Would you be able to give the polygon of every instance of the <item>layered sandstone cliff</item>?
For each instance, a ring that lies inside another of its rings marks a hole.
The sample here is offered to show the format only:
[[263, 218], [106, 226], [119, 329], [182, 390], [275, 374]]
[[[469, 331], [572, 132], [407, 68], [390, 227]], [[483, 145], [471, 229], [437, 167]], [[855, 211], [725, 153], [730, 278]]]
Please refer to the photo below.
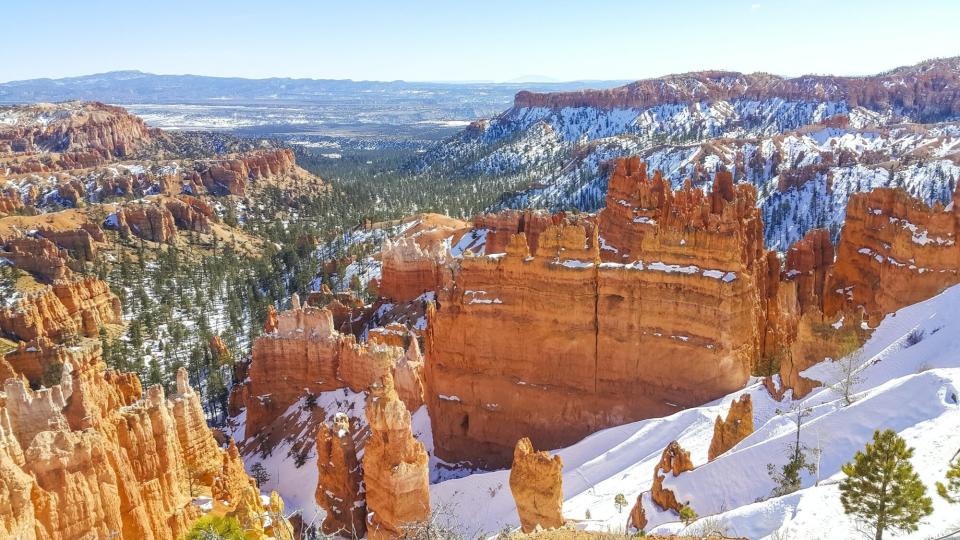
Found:
[[382, 249], [382, 277], [379, 284], [379, 295], [396, 302], [408, 302], [429, 291], [434, 291], [443, 287], [445, 277], [450, 276], [447, 267], [450, 263], [448, 249], [439, 244], [432, 247], [424, 248], [413, 238], [400, 238], [396, 242], [386, 241]]
[[938, 120], [957, 114], [960, 109], [960, 99], [954, 90], [960, 82], [956, 59], [934, 60], [867, 77], [809, 76], [785, 78], [763, 73], [748, 74], [720, 71], [704, 71], [643, 80], [612, 89], [549, 93], [518, 92], [513, 107], [547, 107], [551, 108], [584, 107], [640, 109], [667, 104], [691, 104], [735, 99], [754, 100], [780, 99], [790, 101], [842, 101], [851, 108], [861, 106], [880, 111], [898, 107], [917, 119]]
[[0, 333], [25, 342], [45, 337], [57, 341], [72, 336], [97, 336], [102, 325], [119, 324], [121, 317], [120, 300], [110, 291], [106, 283], [96, 278], [79, 278], [81, 279], [59, 281], [23, 298], [11, 307], [0, 310]]
[[274, 149], [251, 152], [218, 160], [199, 163], [196, 166], [203, 184], [211, 192], [216, 194], [245, 195], [248, 182], [260, 180], [282, 175], [296, 173], [296, 166], [292, 151], [288, 149]]
[[948, 210], [939, 205], [931, 207], [897, 189], [877, 189], [871, 192], [854, 194], [850, 199], [837, 253], [837, 262], [830, 274], [828, 290], [835, 294], [828, 295], [825, 311], [835, 312], [847, 307], [863, 308], [871, 325], [875, 326], [884, 315], [902, 307], [937, 294], [951, 284], [957, 283], [960, 270], [960, 249], [957, 245], [958, 225], [958, 195], [954, 194], [954, 202]]
[[129, 156], [153, 142], [159, 134], [149, 129], [141, 119], [128, 113], [123, 108], [92, 102], [69, 102], [54, 104], [37, 104], [9, 109], [9, 121], [0, 126], [0, 162], [13, 173], [38, 172], [91, 167], [122, 157]]
[[[779, 279], [779, 265], [762, 248], [762, 228], [752, 186], [734, 186], [729, 175], [720, 175], [710, 194], [689, 187], [675, 192], [657, 175], [650, 179], [638, 159], [620, 161], [610, 181], [607, 207], [595, 218], [561, 218], [538, 233], [535, 251], [523, 233], [512, 236], [503, 253], [463, 258], [453, 275], [452, 287], [438, 292], [439, 309], [429, 309], [426, 342], [428, 397], [437, 455], [449, 461], [466, 460], [483, 467], [509, 464], [515, 440], [528, 435], [536, 446], [561, 447], [603, 427], [670, 413], [680, 408], [714, 399], [742, 387], [766, 345], [770, 282]], [[547, 369], [545, 362], [560, 362], [560, 369]]]
[[422, 444], [413, 437], [411, 430], [411, 416], [395, 390], [392, 376], [388, 373], [370, 388], [365, 411], [371, 434], [364, 448], [363, 465], [363, 477], [366, 490], [368, 537], [374, 539], [387, 539], [402, 536], [406, 527], [429, 520], [430, 513], [428, 456]]
[[530, 532], [539, 527], [543, 529], [557, 528], [564, 524], [562, 513], [563, 494], [562, 485], [562, 459], [558, 456], [550, 456], [546, 451], [536, 452], [529, 438], [523, 438], [517, 442], [510, 474], [510, 488], [516, 504], [523, 532]]
[[335, 330], [331, 311], [325, 308], [301, 307], [297, 299], [293, 309], [278, 314], [275, 324], [270, 317], [266, 328], [274, 330], [255, 340], [246, 383], [234, 387], [232, 401], [247, 408], [246, 431], [248, 438], [281, 414], [307, 392], [315, 394], [346, 387], [357, 392], [364, 391], [385, 374], [390, 374], [395, 378], [397, 391], [410, 410], [414, 410], [423, 403], [422, 357], [415, 341], [406, 348], [372, 342], [359, 344], [353, 335], [339, 333]]

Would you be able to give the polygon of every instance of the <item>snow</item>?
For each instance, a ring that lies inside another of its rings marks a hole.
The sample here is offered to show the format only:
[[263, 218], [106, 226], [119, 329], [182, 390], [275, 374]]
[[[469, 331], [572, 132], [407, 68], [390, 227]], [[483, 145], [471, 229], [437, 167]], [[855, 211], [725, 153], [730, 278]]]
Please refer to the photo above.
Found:
[[[802, 490], [786, 496], [768, 499], [773, 484], [766, 472], [766, 463], [781, 464], [786, 460], [785, 446], [793, 433], [789, 418], [777, 412], [793, 406], [789, 393], [783, 402], [774, 402], [758, 380], [752, 380], [745, 388], [713, 402], [673, 414], [602, 430], [558, 452], [563, 460], [564, 516], [584, 529], [617, 531], [623, 529], [627, 514], [617, 512], [612, 502], [616, 493], [623, 493], [631, 504], [651, 486], [653, 468], [667, 444], [676, 439], [690, 454], [697, 469], [665, 480], [681, 501], [688, 501], [698, 513], [726, 526], [728, 535], [762, 539], [774, 534], [800, 538], [835, 538], [855, 536], [852, 522], [841, 511], [837, 482], [844, 477], [839, 467], [867, 442], [876, 428], [894, 428], [916, 451], [912, 462], [929, 490], [943, 476], [950, 458], [960, 445], [955, 433], [960, 432], [960, 358], [952, 352], [960, 348], [960, 286], [954, 286], [933, 298], [901, 310], [885, 318], [857, 356], [860, 367], [855, 402], [847, 407], [833, 389], [821, 388], [795, 403], [813, 409], [802, 430], [803, 443], [821, 450], [818, 473], [804, 476]], [[509, 471], [503, 469], [432, 484], [431, 500], [451, 506], [464, 522], [465, 530], [492, 533], [518, 524], [509, 486]], [[753, 399], [755, 432], [712, 462], [706, 460], [715, 416], [726, 413], [731, 401], [748, 392]], [[917, 539], [940, 535], [955, 525], [956, 510], [931, 492], [936, 512], [921, 523], [920, 530], [903, 537]], [[674, 513], [657, 510], [645, 496], [648, 532], [681, 532], [684, 528]], [[829, 382], [840, 379], [839, 364], [826, 361], [804, 372], [805, 376]], [[910, 347], [907, 335], [920, 331], [925, 338]], [[591, 520], [583, 519], [589, 509]]]
[[489, 230], [485, 228], [474, 229], [463, 235], [457, 243], [449, 250], [452, 256], [458, 258], [462, 258], [467, 250], [476, 255], [482, 255], [485, 249], [486, 239]]
[[[301, 511], [305, 523], [320, 523], [325, 513], [316, 503], [315, 494], [318, 478], [315, 449], [309, 453], [308, 457], [301, 467], [297, 467], [293, 458], [288, 455], [295, 441], [305, 436], [302, 431], [283, 438], [272, 450], [267, 457], [253, 451], [248, 451], [243, 454], [244, 464], [248, 474], [255, 463], [261, 463], [271, 478], [261, 486], [261, 491], [265, 493], [276, 490], [284, 500], [286, 512], [290, 513]], [[365, 394], [352, 392], [347, 389], [319, 393], [316, 398], [316, 407], [326, 412], [326, 417], [331, 418], [338, 412], [343, 412], [353, 416], [363, 416]], [[294, 418], [301, 429], [306, 430], [310, 414], [305, 407], [305, 398], [301, 398], [287, 409], [281, 416], [288, 418]], [[227, 433], [239, 441], [243, 439], [246, 411], [234, 419], [234, 428]]]

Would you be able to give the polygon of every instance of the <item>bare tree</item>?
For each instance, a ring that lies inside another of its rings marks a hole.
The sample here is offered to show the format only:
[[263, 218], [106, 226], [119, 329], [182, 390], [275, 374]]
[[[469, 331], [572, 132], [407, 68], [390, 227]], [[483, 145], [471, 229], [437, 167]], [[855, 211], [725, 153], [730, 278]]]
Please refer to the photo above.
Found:
[[839, 366], [840, 374], [839, 380], [829, 387], [835, 392], [840, 395], [846, 406], [854, 402], [855, 387], [863, 380], [860, 375], [862, 354], [860, 347], [860, 340], [855, 330], [851, 330], [842, 337], [838, 354], [840, 358], [834, 362]]

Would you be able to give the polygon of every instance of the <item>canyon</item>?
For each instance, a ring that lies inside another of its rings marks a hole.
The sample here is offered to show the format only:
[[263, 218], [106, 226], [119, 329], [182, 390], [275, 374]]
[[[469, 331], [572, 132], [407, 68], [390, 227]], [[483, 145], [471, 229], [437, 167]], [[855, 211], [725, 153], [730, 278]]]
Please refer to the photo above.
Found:
[[[628, 515], [602, 518], [604, 525], [663, 526], [688, 504], [722, 513], [723, 497], [764, 496], [759, 488], [717, 495], [715, 482], [695, 483], [773, 439], [775, 408], [831, 391], [830, 363], [881, 336], [893, 313], [942, 294], [960, 281], [953, 117], [958, 116], [955, 73], [934, 62], [929, 70], [897, 70], [874, 78], [793, 78], [708, 72], [643, 81], [609, 91], [517, 95], [513, 109], [425, 152], [424, 163], [470, 139], [477, 158], [488, 144], [507, 154], [533, 131], [583, 153], [603, 179], [601, 191], [550, 191], [549, 181], [466, 220], [431, 213], [337, 232], [346, 256], [334, 257], [306, 233], [296, 241], [323, 261], [313, 280], [281, 284], [308, 294], [261, 301], [262, 318], [241, 316], [252, 328], [243, 346], [212, 331], [202, 345], [232, 377], [224, 419], [200, 402], [212, 383], [181, 368], [172, 384], [145, 387], [137, 376], [108, 369], [100, 343], [125, 325], [120, 297], [129, 298], [103, 270], [134, 245], [151, 254], [141, 265], [159, 264], [160, 255], [221, 245], [254, 253], [275, 248], [243, 221], [274, 192], [290, 204], [276, 222], [295, 223], [313, 195], [335, 191], [296, 164], [293, 151], [266, 143], [211, 154], [184, 150], [184, 136], [155, 130], [117, 107], [88, 102], [1, 109], [0, 135], [0, 263], [14, 270], [10, 297], [1, 303], [0, 488], [0, 535], [30, 538], [105, 536], [178, 539], [201, 515], [229, 515], [259, 538], [293, 538], [293, 526], [282, 517], [292, 501], [299, 520], [328, 534], [394, 539], [429, 520], [451, 500], [480, 493], [461, 514], [509, 498], [510, 520], [528, 534], [537, 528], [594, 527], [589, 514], [611, 497], [586, 479], [570, 478], [592, 464], [570, 448], [607, 444], [592, 465], [643, 449], [643, 475], [624, 468], [636, 501]], [[659, 113], [701, 101], [718, 110], [728, 101], [735, 112], [706, 143]], [[624, 109], [636, 109], [625, 132], [573, 132]], [[671, 132], [655, 150], [602, 140], [629, 133], [641, 139], [669, 127]], [[262, 481], [296, 496], [261, 495], [254, 463], [276, 477]], [[797, 216], [787, 200], [830, 209], [830, 214]], [[566, 502], [591, 492], [586, 515], [573, 515]], [[870, 166], [888, 171], [883, 181], [860, 183]], [[773, 115], [747, 114], [751, 102], [763, 111], [779, 100]], [[883, 354], [907, 354], [906, 339]], [[912, 382], [938, 376], [916, 368]], [[550, 212], [528, 208], [549, 199]], [[636, 425], [635, 439], [616, 437]], [[310, 524], [306, 508], [322, 509]], [[933, 395], [950, 396], [945, 382]], [[246, 345], [249, 357], [232, 352]]]

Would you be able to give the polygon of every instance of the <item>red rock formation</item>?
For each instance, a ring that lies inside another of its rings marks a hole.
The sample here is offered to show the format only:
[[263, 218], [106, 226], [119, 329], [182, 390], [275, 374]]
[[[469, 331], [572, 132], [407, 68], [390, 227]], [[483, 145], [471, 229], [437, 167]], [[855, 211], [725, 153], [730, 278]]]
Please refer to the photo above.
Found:
[[0, 216], [17, 213], [24, 208], [23, 200], [18, 192], [12, 188], [0, 189]]
[[14, 174], [30, 172], [45, 172], [57, 170], [93, 167], [117, 158], [127, 156], [151, 144], [159, 136], [159, 132], [151, 131], [140, 118], [129, 114], [122, 108], [96, 103], [69, 102], [56, 104], [39, 104], [17, 107], [15, 123], [0, 125], [0, 163]]
[[211, 192], [243, 196], [249, 179], [255, 181], [295, 172], [296, 168], [294, 157], [292, 151], [288, 149], [272, 149], [252, 152], [225, 159], [209, 162], [198, 163], [197, 168], [200, 172], [201, 181]]
[[849, 107], [862, 106], [875, 110], [884, 110], [895, 105], [903, 108], [912, 116], [934, 120], [955, 114], [960, 110], [960, 99], [952, 89], [960, 84], [956, 59], [934, 60], [868, 77], [806, 76], [788, 79], [762, 73], [748, 74], [720, 71], [704, 71], [643, 80], [612, 89], [549, 93], [518, 92], [513, 107], [551, 107], [645, 108], [663, 104], [690, 104], [740, 98], [758, 100], [772, 99], [822, 101], [845, 101]]
[[82, 228], [66, 230], [39, 229], [38, 234], [70, 252], [71, 256], [80, 260], [91, 262], [95, 260], [97, 252], [97, 243], [105, 240], [102, 231], [96, 224], [88, 223], [81, 226]]
[[629, 514], [627, 524], [628, 529], [644, 530], [648, 522], [645, 514], [645, 510], [642, 503], [643, 495], [641, 494], [637, 499]]
[[737, 400], [733, 401], [724, 421], [718, 414], [715, 421], [714, 432], [708, 452], [708, 460], [711, 461], [730, 449], [753, 432], [753, 426], [752, 403], [750, 394], [744, 394]]
[[35, 275], [39, 280], [49, 283], [72, 276], [72, 272], [67, 263], [67, 253], [52, 242], [44, 238], [32, 237], [16, 237], [4, 240], [0, 238], [0, 256], [10, 261], [15, 267]]
[[94, 336], [98, 335], [100, 327], [106, 324], [116, 324], [120, 322], [121, 314], [119, 299], [110, 292], [106, 283], [96, 278], [84, 278], [78, 280], [58, 282], [23, 298], [11, 308], [0, 310], [0, 332], [23, 341], [29, 341], [44, 337], [57, 341], [66, 337], [78, 335]]
[[516, 504], [523, 532], [531, 532], [538, 527], [549, 529], [561, 527], [564, 523], [562, 515], [563, 494], [562, 485], [562, 459], [558, 456], [550, 456], [548, 452], [543, 451], [537, 452], [528, 438], [522, 438], [517, 442], [510, 474], [510, 488]]
[[786, 253], [785, 277], [796, 282], [797, 286], [797, 298], [801, 313], [814, 307], [823, 312], [823, 301], [826, 295], [827, 274], [834, 262], [834, 247], [830, 239], [829, 231], [825, 229], [813, 229], [806, 234], [804, 238], [792, 245]]
[[367, 513], [362, 484], [363, 475], [357, 455], [356, 447], [351, 432], [349, 419], [345, 414], [339, 413], [334, 417], [332, 425], [322, 424], [317, 434], [316, 444], [319, 478], [316, 494], [316, 502], [327, 512], [321, 527], [325, 534], [336, 534], [353, 538], [362, 538], [366, 532], [365, 521]]
[[211, 223], [217, 220], [216, 214], [212, 206], [201, 199], [186, 195], [173, 199], [169, 199], [164, 202], [165, 207], [172, 215], [176, 226], [181, 229], [202, 233], [210, 233], [212, 228]]
[[382, 277], [379, 284], [379, 294], [383, 297], [398, 302], [408, 302], [429, 291], [434, 291], [442, 287], [444, 279], [448, 274], [446, 267], [449, 263], [449, 251], [442, 245], [437, 245], [431, 249], [424, 250], [414, 238], [401, 238], [396, 243], [386, 240], [382, 252]]
[[683, 449], [678, 442], [672, 441], [665, 449], [659, 462], [654, 470], [653, 485], [651, 489], [651, 499], [663, 510], [673, 510], [679, 513], [684, 505], [677, 501], [675, 494], [669, 489], [663, 487], [663, 482], [669, 472], [675, 477], [684, 472], [694, 468], [690, 458], [689, 452]]
[[422, 361], [417, 347], [401, 348], [373, 342], [365, 344], [358, 343], [353, 335], [345, 335], [334, 330], [332, 313], [325, 308], [300, 307], [298, 299], [292, 309], [278, 315], [275, 330], [260, 337], [254, 343], [247, 383], [234, 386], [233, 392], [240, 396], [232, 400], [245, 404], [247, 409], [246, 432], [248, 437], [257, 432], [298, 400], [305, 392], [318, 393], [347, 387], [357, 392], [363, 391], [387, 373], [393, 374], [397, 382], [396, 389], [412, 411], [423, 402]]
[[366, 488], [368, 538], [376, 539], [395, 538], [402, 535], [403, 527], [428, 520], [430, 513], [428, 456], [422, 444], [413, 437], [411, 430], [411, 415], [395, 391], [392, 376], [387, 374], [370, 388], [365, 411], [371, 433], [364, 449], [363, 464], [363, 475]]
[[210, 337], [209, 346], [210, 350], [217, 359], [224, 359], [230, 357], [231, 355], [230, 351], [222, 338], [218, 334]]
[[960, 253], [956, 244], [958, 231], [957, 218], [959, 196], [955, 194], [953, 208], [946, 210], [938, 204], [932, 208], [897, 189], [877, 189], [868, 193], [856, 193], [850, 198], [835, 265], [828, 280], [828, 291], [834, 294], [827, 295], [825, 311], [829, 314], [862, 307], [872, 327], [878, 324], [884, 315], [902, 307], [930, 297], [959, 281]]
[[269, 305], [268, 307], [266, 319], [264, 323], [264, 334], [270, 334], [275, 332], [278, 326], [278, 315], [276, 310], [273, 305]]
[[537, 253], [539, 235], [551, 225], [559, 225], [563, 218], [562, 215], [552, 215], [539, 211], [525, 210], [527, 211], [506, 211], [493, 214], [482, 214], [475, 217], [473, 221], [474, 229], [485, 231], [484, 254], [504, 253], [511, 237], [515, 234], [523, 233], [526, 235], [531, 252]]
[[[426, 337], [428, 398], [437, 456], [452, 462], [467, 460], [478, 466], [505, 466], [510, 460], [514, 441], [526, 435], [538, 446], [555, 448], [570, 444], [597, 429], [669, 413], [722, 396], [744, 386], [765, 344], [769, 281], [779, 277], [762, 245], [762, 229], [752, 186], [734, 186], [729, 176], [720, 174], [710, 195], [690, 188], [674, 192], [657, 176], [649, 179], [637, 158], [619, 162], [609, 184], [608, 205], [597, 217], [595, 227], [588, 219], [551, 226], [539, 234], [537, 250], [532, 252], [524, 234], [514, 235], [503, 256], [465, 257], [453, 271], [453, 286], [438, 293], [439, 310], [429, 310]], [[544, 369], [544, 360], [562, 359], [563, 369]]]
[[162, 243], [175, 244], [177, 240], [177, 230], [174, 217], [170, 210], [164, 206], [159, 206], [152, 203], [141, 202], [127, 205], [119, 209], [114, 215], [116, 222], [116, 227], [111, 223], [107, 226], [115, 228], [126, 234], [132, 234], [142, 239]]
[[[198, 481], [209, 487], [215, 476], [221, 479], [236, 477], [224, 464], [240, 462], [234, 450], [233, 462], [216, 446], [195, 393], [186, 385], [185, 372], [178, 377], [178, 395], [167, 401], [160, 386], [149, 389], [143, 400], [137, 377], [105, 371], [96, 340], [83, 340], [75, 355], [65, 361], [61, 384], [34, 392], [17, 379], [8, 379], [0, 406], [0, 481], [5, 496], [0, 504], [0, 533], [20, 538], [85, 538], [119, 536], [126, 538], [174, 539], [182, 536], [202, 510], [190, 502], [191, 471], [204, 470]], [[222, 499], [237, 501], [241, 497], [234, 491], [215, 491]], [[264, 513], [257, 497], [258, 514]], [[240, 481], [226, 487], [236, 489]]]

